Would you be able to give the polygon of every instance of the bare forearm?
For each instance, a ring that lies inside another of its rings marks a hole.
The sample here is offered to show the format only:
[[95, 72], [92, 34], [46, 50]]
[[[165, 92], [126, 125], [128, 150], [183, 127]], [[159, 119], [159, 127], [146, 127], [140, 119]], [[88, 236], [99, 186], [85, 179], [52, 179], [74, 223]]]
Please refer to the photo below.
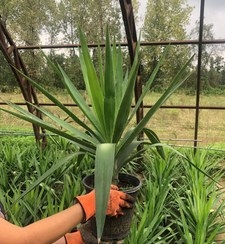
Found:
[[32, 243], [40, 243], [38, 244], [45, 243], [52, 243], [57, 240], [70, 230], [81, 222], [83, 218], [83, 211], [80, 205], [78, 204], [77, 204], [63, 211], [48, 218], [41, 220], [26, 227], [25, 228], [30, 240], [35, 240], [37, 241]]
[[[0, 219], [0, 243], [9, 244], [31, 244], [51, 244], [55, 242], [58, 244], [65, 244], [65, 239], [61, 238], [84, 219], [87, 220], [91, 218], [95, 213], [95, 191], [91, 191], [91, 192], [87, 194], [82, 196], [78, 196], [76, 199], [78, 203], [67, 209], [59, 213], [45, 219], [36, 222], [25, 227], [19, 227], [10, 223], [3, 219]], [[111, 187], [108, 207], [106, 213], [108, 215], [113, 216], [117, 216], [123, 214], [122, 207], [132, 208], [133, 198], [127, 194], [119, 191], [113, 185], [113, 188]], [[82, 237], [79, 231], [72, 235], [68, 234], [66, 237], [68, 241], [83, 243]]]
[[24, 244], [30, 243], [35, 244], [48, 244], [53, 243], [62, 237], [66, 233], [68, 232], [74, 227], [82, 221], [83, 217], [83, 211], [80, 205], [77, 204], [63, 211], [45, 219], [36, 222], [25, 227], [18, 227], [5, 221], [1, 223], [0, 234], [0, 243], [11, 244], [11, 243]]

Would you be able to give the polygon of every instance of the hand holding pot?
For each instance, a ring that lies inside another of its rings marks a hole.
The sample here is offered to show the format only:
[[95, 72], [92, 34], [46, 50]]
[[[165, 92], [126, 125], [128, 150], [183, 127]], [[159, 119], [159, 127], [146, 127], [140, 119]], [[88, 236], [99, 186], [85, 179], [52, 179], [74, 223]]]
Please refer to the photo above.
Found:
[[111, 185], [110, 195], [109, 199], [108, 204], [106, 215], [114, 216], [123, 215], [122, 207], [123, 208], [131, 208], [133, 207], [134, 199], [133, 197], [123, 192], [119, 191], [118, 187], [114, 185]]
[[[118, 187], [114, 185], [111, 186], [111, 187], [106, 215], [114, 216], [123, 215], [122, 208], [132, 208], [133, 206], [134, 198], [129, 195], [120, 191], [118, 191]], [[95, 203], [95, 192], [94, 190], [89, 193], [88, 194], [76, 197], [77, 202], [82, 206], [84, 213], [84, 222], [91, 218], [95, 214], [96, 210]]]

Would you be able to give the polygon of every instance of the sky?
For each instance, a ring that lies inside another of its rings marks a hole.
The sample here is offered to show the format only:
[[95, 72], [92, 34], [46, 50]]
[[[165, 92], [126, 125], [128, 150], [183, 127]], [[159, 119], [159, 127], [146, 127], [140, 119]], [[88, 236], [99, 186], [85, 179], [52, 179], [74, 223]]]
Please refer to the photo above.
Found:
[[[225, 24], [224, 26], [225, 20], [225, 0], [205, 0], [205, 8], [204, 19], [204, 23], [209, 24], [213, 24], [214, 38], [217, 39], [225, 39]], [[192, 29], [194, 28], [196, 20], [200, 19], [199, 18], [200, 12], [200, 4], [201, 0], [186, 0], [189, 5], [194, 7], [190, 20], [190, 23], [187, 29], [188, 32]], [[140, 4], [140, 17], [144, 15], [147, 0], [139, 0]]]

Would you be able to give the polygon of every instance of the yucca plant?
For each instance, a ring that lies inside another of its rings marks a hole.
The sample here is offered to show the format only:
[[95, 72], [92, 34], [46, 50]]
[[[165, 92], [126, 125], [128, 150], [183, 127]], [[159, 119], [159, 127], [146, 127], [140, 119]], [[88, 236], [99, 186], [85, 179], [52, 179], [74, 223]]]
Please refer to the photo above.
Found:
[[[49, 59], [48, 62], [62, 79], [64, 85], [74, 102], [84, 114], [88, 121], [88, 124], [82, 121], [60, 101], [44, 88], [30, 78], [25, 76], [29, 82], [48, 98], [57, 106], [66, 113], [68, 117], [80, 127], [74, 126], [70, 123], [59, 118], [55, 115], [40, 107], [33, 106], [40, 111], [52, 121], [47, 122], [40, 119], [15, 104], [9, 103], [10, 107], [17, 111], [0, 109], [9, 113], [22, 119], [38, 125], [75, 143], [81, 150], [95, 156], [95, 180], [94, 185], [96, 193], [96, 208], [97, 230], [97, 236], [100, 241], [103, 230], [108, 199], [110, 188], [112, 182], [116, 183], [118, 179], [118, 174], [122, 167], [140, 154], [137, 148], [144, 141], [138, 141], [137, 137], [141, 131], [144, 131], [150, 140], [149, 144], [159, 143], [159, 139], [155, 133], [145, 127], [151, 118], [160, 107], [176, 90], [188, 77], [186, 70], [192, 59], [188, 60], [183, 67], [172, 80], [169, 86], [154, 105], [147, 111], [143, 119], [134, 127], [129, 126], [131, 121], [149, 89], [166, 55], [166, 50], [149, 78], [135, 107], [132, 110], [133, 92], [137, 74], [140, 63], [140, 44], [137, 45], [135, 58], [132, 67], [124, 74], [123, 69], [124, 67], [121, 46], [116, 47], [115, 40], [111, 46], [109, 33], [107, 29], [105, 55], [104, 61], [100, 47], [98, 49], [98, 67], [95, 68], [83, 33], [80, 30], [80, 40], [81, 46], [79, 56], [87, 93], [90, 100], [91, 108], [60, 66], [53, 64]], [[161, 156], [164, 156], [162, 148], [158, 144], [157, 149]]]

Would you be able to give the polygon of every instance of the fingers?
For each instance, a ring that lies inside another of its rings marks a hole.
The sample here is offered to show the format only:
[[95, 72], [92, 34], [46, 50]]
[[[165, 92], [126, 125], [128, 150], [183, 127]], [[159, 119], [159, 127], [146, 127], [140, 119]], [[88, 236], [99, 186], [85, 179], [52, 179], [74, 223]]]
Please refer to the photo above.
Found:
[[119, 188], [115, 185], [112, 184], [110, 188], [112, 190], [119, 190]]
[[133, 206], [133, 204], [135, 200], [133, 197], [128, 194], [124, 193], [121, 193], [120, 199], [121, 199], [119, 203], [119, 204], [121, 207], [132, 208]]
[[123, 208], [132, 208], [133, 206], [134, 205], [126, 201], [121, 199], [119, 203], [119, 206]]
[[120, 198], [131, 203], [134, 203], [135, 200], [131, 195], [124, 193], [120, 195], [122, 196]]
[[[121, 196], [119, 197], [122, 199], [131, 202], [129, 203], [134, 203], [135, 201], [135, 200], [131, 195], [121, 192], [120, 191]], [[115, 190], [119, 191], [119, 188], [115, 185], [112, 184], [110, 188], [111, 190]]]
[[118, 188], [117, 186], [113, 185], [111, 185], [110, 195], [107, 209], [106, 214], [110, 216], [115, 216], [124, 215], [122, 209], [127, 208], [133, 208], [134, 198], [128, 194], [125, 193], [117, 190]]
[[120, 208], [118, 211], [117, 209], [117, 216], [121, 216], [124, 215], [124, 214]]
[[124, 214], [122, 210], [120, 209], [122, 208], [119, 209], [110, 215], [112, 217], [113, 216], [118, 217], [119, 216], [123, 216]]

